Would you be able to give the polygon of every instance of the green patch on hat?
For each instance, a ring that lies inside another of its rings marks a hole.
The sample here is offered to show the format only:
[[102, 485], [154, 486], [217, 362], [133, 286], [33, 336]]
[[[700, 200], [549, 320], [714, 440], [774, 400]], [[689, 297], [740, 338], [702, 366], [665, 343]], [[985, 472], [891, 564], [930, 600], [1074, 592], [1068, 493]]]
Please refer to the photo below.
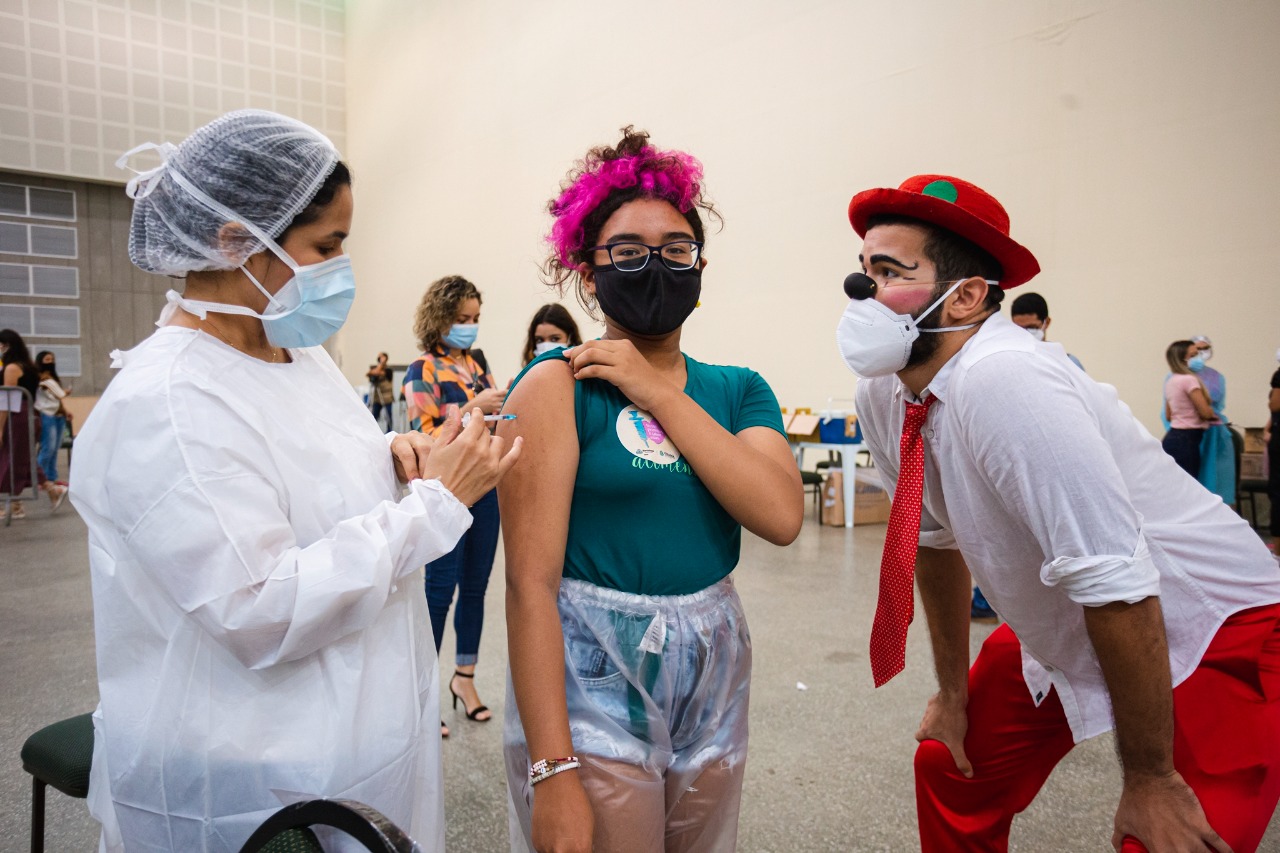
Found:
[[921, 190], [922, 194], [940, 199], [950, 203], [955, 203], [958, 196], [958, 191], [954, 184], [946, 180], [937, 180], [928, 184]]

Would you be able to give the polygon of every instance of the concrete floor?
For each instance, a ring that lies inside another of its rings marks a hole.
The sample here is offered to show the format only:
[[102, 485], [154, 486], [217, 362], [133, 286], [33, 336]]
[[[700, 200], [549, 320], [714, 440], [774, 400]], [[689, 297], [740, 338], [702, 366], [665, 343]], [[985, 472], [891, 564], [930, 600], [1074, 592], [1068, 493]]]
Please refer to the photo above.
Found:
[[[911, 630], [906, 671], [883, 689], [873, 691], [866, 650], [875, 602], [876, 576], [885, 525], [843, 529], [816, 526], [810, 515], [796, 544], [783, 550], [746, 535], [737, 580], [751, 622], [755, 653], [750, 760], [744, 792], [739, 850], [748, 851], [906, 851], [917, 849], [911, 768], [915, 728], [934, 683], [923, 622]], [[0, 819], [0, 852], [28, 849], [30, 777], [22, 771], [18, 753], [27, 735], [50, 722], [93, 709], [97, 698], [85, 528], [69, 504], [53, 517], [44, 501], [28, 509], [28, 519], [0, 529], [0, 558], [5, 590], [0, 606]], [[1030, 809], [1013, 823], [1012, 851], [1109, 851], [1110, 825], [1120, 783], [1110, 735], [1080, 745], [1059, 765]], [[445, 709], [453, 734], [444, 744], [449, 850], [454, 851], [505, 851], [506, 817], [500, 722], [478, 724]], [[501, 550], [488, 597], [487, 620], [477, 681], [481, 695], [501, 720], [506, 663]], [[51, 791], [48, 802], [47, 849], [53, 853], [96, 850], [97, 830], [82, 802]], [[1274, 820], [1261, 850], [1280, 851], [1280, 821]], [[973, 632], [974, 652], [993, 627], [978, 625]], [[447, 635], [442, 660], [452, 661], [452, 637]]]

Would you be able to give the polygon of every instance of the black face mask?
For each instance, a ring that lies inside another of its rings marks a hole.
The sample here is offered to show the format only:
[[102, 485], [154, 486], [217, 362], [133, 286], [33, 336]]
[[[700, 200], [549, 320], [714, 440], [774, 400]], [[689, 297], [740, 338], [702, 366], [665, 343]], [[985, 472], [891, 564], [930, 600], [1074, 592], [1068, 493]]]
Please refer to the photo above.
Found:
[[659, 336], [669, 334], [681, 326], [697, 305], [701, 290], [701, 271], [698, 267], [677, 271], [669, 269], [655, 256], [644, 269], [634, 272], [619, 271], [612, 265], [594, 267], [597, 300], [605, 315], [623, 329], [641, 336]]

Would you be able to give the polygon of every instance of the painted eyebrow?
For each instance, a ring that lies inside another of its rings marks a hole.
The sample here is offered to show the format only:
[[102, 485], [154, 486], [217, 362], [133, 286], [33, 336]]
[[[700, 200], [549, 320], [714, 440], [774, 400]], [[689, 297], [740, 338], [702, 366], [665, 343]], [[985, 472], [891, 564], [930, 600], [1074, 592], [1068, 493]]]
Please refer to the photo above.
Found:
[[[909, 265], [893, 257], [886, 254], [875, 254], [870, 257], [870, 264], [873, 265], [881, 263], [888, 263], [902, 268], [908, 270], [917, 270], [919, 267], [919, 261], [913, 265]], [[859, 254], [859, 261], [865, 263], [863, 256]]]

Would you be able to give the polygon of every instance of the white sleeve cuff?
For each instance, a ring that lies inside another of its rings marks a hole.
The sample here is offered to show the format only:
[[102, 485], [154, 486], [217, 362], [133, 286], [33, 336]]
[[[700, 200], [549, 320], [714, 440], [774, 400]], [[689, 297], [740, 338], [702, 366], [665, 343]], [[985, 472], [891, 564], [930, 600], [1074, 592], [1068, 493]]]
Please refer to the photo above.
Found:
[[1041, 579], [1048, 586], [1061, 586], [1072, 601], [1083, 606], [1098, 606], [1121, 601], [1132, 604], [1146, 598], [1160, 595], [1160, 574], [1151, 558], [1145, 539], [1139, 531], [1138, 541], [1133, 555], [1129, 557], [1106, 555], [1058, 558], [1042, 566]]

